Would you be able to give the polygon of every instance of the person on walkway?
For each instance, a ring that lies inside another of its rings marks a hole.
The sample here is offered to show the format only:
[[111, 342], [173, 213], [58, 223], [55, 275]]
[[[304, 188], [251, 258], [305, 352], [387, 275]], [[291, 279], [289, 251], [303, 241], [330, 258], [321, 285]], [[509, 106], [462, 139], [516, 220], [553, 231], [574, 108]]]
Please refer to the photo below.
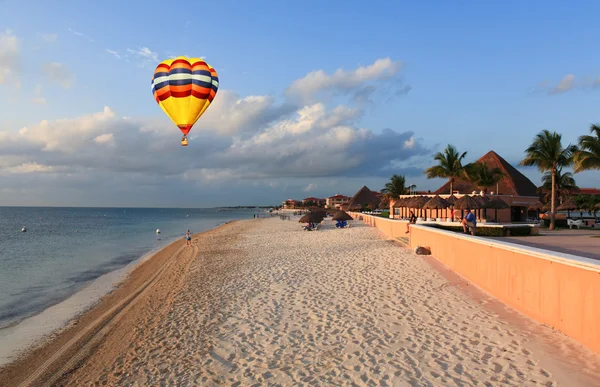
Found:
[[410, 224], [416, 224], [417, 218], [412, 210], [411, 212], [410, 210], [410, 214], [409, 223], [407, 223], [406, 232], [404, 233], [409, 233], [409, 230]]
[[186, 246], [189, 247], [191, 246], [191, 233], [189, 229], [188, 229], [186, 233]]
[[472, 213], [470, 209], [467, 209], [467, 214], [461, 223], [463, 227], [463, 230], [466, 235], [467, 231], [467, 227], [469, 227], [472, 236], [475, 236], [476, 222], [476, 218], [473, 212]]

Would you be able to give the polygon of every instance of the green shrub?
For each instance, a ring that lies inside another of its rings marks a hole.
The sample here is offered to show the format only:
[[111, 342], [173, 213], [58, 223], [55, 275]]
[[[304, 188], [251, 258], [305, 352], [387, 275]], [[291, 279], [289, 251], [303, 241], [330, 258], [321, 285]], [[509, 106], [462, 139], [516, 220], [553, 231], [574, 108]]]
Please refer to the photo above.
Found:
[[[476, 235], [481, 236], [506, 237], [508, 230], [510, 230], [510, 236], [527, 236], [531, 235], [531, 226], [524, 226], [520, 227], [503, 228], [497, 227], [476, 227]], [[463, 233], [463, 229], [462, 226], [429, 225], [427, 226], [445, 230], [450, 231]]]

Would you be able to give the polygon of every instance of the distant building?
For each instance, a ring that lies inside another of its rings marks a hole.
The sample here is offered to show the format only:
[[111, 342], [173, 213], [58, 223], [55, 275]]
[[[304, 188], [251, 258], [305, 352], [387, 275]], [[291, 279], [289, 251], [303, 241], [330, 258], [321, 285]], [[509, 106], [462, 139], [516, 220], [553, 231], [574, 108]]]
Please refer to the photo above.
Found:
[[291, 199], [285, 200], [287, 201], [282, 202], [282, 208], [285, 209], [295, 209], [301, 207], [302, 203], [301, 201]]
[[600, 189], [596, 188], [579, 188], [578, 190], [574, 190], [570, 191], [570, 194], [573, 195], [600, 195]]
[[335, 195], [327, 198], [326, 201], [326, 207], [329, 208], [336, 208], [340, 209], [345, 206], [350, 202], [351, 198], [347, 196], [337, 194]]
[[323, 199], [314, 197], [310, 197], [302, 200], [302, 204], [307, 205], [307, 204], [324, 205], [326, 204], [326, 199]]

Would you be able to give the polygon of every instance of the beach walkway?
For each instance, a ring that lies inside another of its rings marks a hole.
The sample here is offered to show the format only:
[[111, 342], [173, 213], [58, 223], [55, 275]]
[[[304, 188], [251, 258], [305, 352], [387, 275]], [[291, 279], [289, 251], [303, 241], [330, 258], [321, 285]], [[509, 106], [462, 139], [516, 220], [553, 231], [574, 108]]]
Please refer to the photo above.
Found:
[[304, 232], [297, 221], [287, 221], [276, 218], [236, 222], [193, 240], [198, 252], [196, 258], [186, 263], [183, 280], [168, 302], [155, 303], [152, 310], [141, 305], [75, 370], [60, 381], [61, 385], [149, 385], [208, 386], [217, 385], [250, 386], [269, 385], [438, 386], [442, 385], [587, 386], [599, 385], [600, 358], [563, 335], [512, 312], [437, 265], [431, 258], [419, 256], [384, 237], [375, 229], [361, 224], [341, 230], [328, 223], [318, 232]]

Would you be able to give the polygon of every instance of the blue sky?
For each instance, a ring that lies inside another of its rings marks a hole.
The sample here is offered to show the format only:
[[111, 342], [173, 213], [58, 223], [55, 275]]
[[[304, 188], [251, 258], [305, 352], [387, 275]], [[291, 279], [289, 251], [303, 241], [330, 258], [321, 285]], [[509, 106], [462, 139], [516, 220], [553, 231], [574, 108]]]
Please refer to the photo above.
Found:
[[[421, 189], [436, 189], [444, 182], [424, 179], [422, 170], [431, 165], [431, 155], [450, 142], [468, 153], [468, 162], [493, 149], [513, 164], [519, 161], [533, 136], [543, 128], [562, 132], [565, 144], [588, 132], [589, 124], [600, 122], [600, 59], [596, 16], [600, 10], [598, 2], [505, 1], [501, 2], [411, 2], [305, 1], [222, 1], [189, 7], [189, 11], [161, 12], [164, 3], [148, 1], [58, 2], [0, 0], [0, 102], [5, 108], [0, 118], [0, 205], [204, 206], [277, 203], [289, 197], [329, 196], [338, 192], [351, 195], [365, 184], [379, 190], [392, 173], [403, 173]], [[189, 148], [179, 147], [179, 132], [153, 101], [149, 83], [157, 63], [174, 55], [203, 56], [219, 72], [220, 86], [214, 103], [193, 129]], [[598, 187], [598, 174], [589, 172], [574, 176], [581, 187]], [[540, 174], [531, 168], [522, 171], [538, 185]]]

